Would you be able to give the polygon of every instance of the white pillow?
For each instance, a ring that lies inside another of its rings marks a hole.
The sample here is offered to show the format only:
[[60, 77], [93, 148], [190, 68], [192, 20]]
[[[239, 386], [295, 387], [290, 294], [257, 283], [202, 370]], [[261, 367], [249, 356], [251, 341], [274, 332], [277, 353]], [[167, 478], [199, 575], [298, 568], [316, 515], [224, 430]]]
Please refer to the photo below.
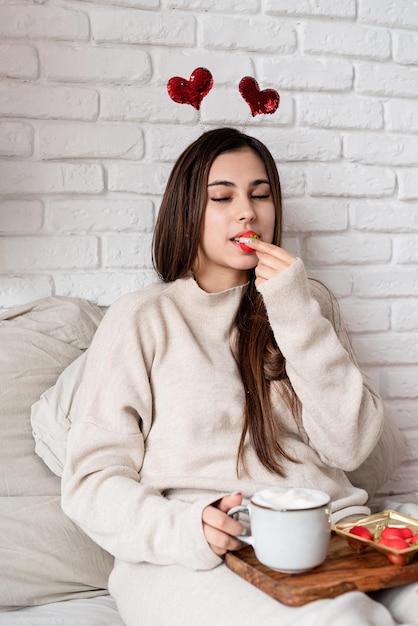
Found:
[[71, 414], [77, 405], [87, 352], [87, 350], [71, 363], [58, 378], [56, 384], [43, 393], [38, 401], [32, 405], [30, 417], [35, 445], [35, 452], [44, 462], [55, 475], [61, 477], [65, 461], [67, 436], [71, 425]]
[[[107, 580], [113, 565], [113, 558], [90, 539], [63, 512], [60, 505], [61, 481], [36, 454], [30, 419], [30, 408], [48, 388], [53, 388], [60, 373], [86, 350], [103, 316], [99, 308], [80, 298], [49, 297], [0, 313], [0, 602], [0, 611], [74, 598], [102, 595], [107, 593]], [[62, 445], [65, 449], [66, 434], [62, 433]]]

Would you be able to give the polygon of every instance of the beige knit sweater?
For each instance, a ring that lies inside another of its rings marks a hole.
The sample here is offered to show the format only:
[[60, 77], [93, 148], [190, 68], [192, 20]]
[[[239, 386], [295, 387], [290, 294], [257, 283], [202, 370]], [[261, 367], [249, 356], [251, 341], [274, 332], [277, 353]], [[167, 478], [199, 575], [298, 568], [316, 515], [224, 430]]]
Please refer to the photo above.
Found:
[[246, 497], [265, 486], [282, 485], [319, 488], [331, 494], [333, 511], [369, 512], [361, 506], [367, 501], [367, 492], [351, 486], [344, 472], [358, 467], [376, 445], [383, 423], [383, 406], [378, 396], [366, 386], [352, 354], [346, 332], [326, 288], [306, 278], [303, 262], [299, 261], [260, 286], [275, 337], [285, 357], [288, 374], [302, 404], [302, 427], [299, 431], [277, 388], [272, 393], [275, 412], [285, 428], [284, 449], [302, 463], [285, 462], [286, 480], [265, 470], [249, 447], [246, 456], [250, 477], [239, 480], [235, 472], [236, 454], [242, 426], [244, 391], [231, 348], [231, 327], [244, 287], [233, 288], [222, 293], [205, 293], [191, 277], [154, 285], [122, 297], [108, 310], [89, 349], [80, 411], [73, 423], [68, 442], [67, 460], [62, 483], [62, 501], [65, 512], [102, 546], [119, 559], [132, 562], [179, 563], [193, 569], [210, 569], [222, 561], [209, 548], [202, 530], [201, 516], [203, 508], [226, 493], [242, 491]]

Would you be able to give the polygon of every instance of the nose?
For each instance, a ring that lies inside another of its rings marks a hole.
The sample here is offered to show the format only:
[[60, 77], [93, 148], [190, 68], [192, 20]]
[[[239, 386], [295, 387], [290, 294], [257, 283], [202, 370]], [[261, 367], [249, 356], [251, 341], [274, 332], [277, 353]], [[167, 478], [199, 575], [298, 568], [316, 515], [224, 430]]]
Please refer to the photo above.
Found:
[[237, 221], [244, 223], [249, 223], [254, 221], [256, 216], [254, 209], [249, 198], [241, 201], [237, 213]]

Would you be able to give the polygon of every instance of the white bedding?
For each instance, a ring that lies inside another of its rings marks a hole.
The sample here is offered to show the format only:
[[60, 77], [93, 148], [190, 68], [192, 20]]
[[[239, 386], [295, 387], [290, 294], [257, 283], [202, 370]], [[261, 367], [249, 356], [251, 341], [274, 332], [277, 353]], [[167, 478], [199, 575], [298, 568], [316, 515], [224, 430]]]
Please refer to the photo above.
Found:
[[57, 602], [35, 607], [28, 607], [14, 611], [0, 613], [0, 626], [123, 626], [123, 622], [119, 616], [114, 599], [109, 595], [91, 598], [86, 598]]

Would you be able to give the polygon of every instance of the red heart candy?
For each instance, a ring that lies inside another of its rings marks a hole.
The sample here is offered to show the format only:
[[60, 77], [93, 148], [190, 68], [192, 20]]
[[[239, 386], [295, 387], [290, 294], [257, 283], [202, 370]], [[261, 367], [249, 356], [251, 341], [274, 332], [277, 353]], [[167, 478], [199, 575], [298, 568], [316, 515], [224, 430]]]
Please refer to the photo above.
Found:
[[213, 78], [211, 72], [205, 68], [201, 67], [195, 69], [190, 76], [189, 80], [179, 77], [174, 77], [170, 78], [167, 84], [168, 94], [173, 101], [183, 104], [189, 104], [199, 111], [202, 100], [209, 92], [213, 85]]
[[242, 78], [239, 84], [239, 90], [241, 95], [251, 109], [252, 116], [259, 114], [273, 114], [278, 108], [280, 101], [279, 93], [273, 89], [266, 89], [261, 91], [257, 82], [253, 77], [247, 76]]

